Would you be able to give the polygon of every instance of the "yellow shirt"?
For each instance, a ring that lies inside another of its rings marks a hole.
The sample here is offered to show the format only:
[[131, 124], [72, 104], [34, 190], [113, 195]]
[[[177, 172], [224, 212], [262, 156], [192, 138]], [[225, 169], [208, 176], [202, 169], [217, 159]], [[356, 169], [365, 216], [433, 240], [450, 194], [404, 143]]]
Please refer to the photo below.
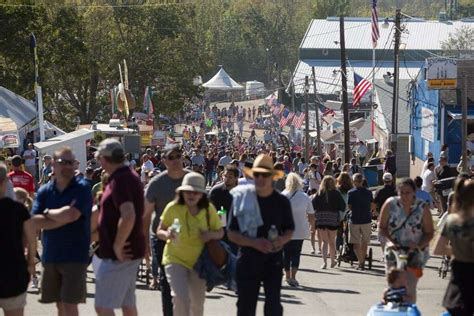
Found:
[[175, 218], [178, 218], [181, 226], [178, 238], [174, 241], [168, 240], [164, 249], [162, 261], [162, 265], [175, 264], [179, 264], [189, 269], [193, 269], [194, 264], [196, 263], [203, 249], [205, 244], [200, 237], [201, 232], [206, 231], [214, 231], [219, 230], [222, 226], [215, 208], [211, 203], [209, 206], [209, 215], [210, 229], [208, 228], [206, 214], [206, 209], [201, 209], [197, 215], [193, 216], [188, 210], [187, 206], [178, 204], [172, 200], [166, 207], [160, 219], [165, 227], [170, 227], [173, 223]]

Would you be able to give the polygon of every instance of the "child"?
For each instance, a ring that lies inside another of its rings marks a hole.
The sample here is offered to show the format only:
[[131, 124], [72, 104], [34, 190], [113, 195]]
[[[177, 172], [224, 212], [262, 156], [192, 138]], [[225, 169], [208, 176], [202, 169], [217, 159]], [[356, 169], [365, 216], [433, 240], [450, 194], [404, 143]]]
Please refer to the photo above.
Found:
[[395, 268], [391, 268], [387, 273], [387, 282], [389, 287], [384, 291], [383, 299], [383, 303], [386, 304], [390, 302], [395, 303], [402, 303], [408, 300], [407, 289], [407, 279], [404, 270], [399, 269]]

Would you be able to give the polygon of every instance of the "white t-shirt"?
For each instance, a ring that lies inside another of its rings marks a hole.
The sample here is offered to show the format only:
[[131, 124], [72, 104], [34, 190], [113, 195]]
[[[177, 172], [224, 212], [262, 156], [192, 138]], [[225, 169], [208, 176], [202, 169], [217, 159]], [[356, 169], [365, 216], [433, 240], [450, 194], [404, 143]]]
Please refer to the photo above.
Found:
[[[33, 149], [28, 149], [24, 151], [23, 157], [25, 160], [25, 166], [34, 166], [36, 162], [36, 151]], [[33, 156], [33, 158], [24, 158], [27, 156]]]
[[423, 178], [422, 190], [428, 192], [432, 192], [434, 188], [433, 187], [433, 181], [436, 180], [436, 174], [434, 170], [432, 171], [428, 169], [423, 173], [422, 180]]
[[304, 240], [310, 236], [309, 223], [307, 217], [308, 214], [315, 214], [310, 197], [302, 191], [290, 192], [285, 190], [281, 193], [286, 196], [290, 201], [294, 221], [295, 225], [295, 229], [293, 233], [292, 240]]

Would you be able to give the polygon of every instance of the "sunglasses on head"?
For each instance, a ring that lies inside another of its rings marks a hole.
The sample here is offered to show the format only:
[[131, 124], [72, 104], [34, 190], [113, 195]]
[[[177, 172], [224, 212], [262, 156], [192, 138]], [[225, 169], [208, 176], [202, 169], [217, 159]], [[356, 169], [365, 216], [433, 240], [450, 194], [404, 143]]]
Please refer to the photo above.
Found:
[[269, 173], [264, 173], [258, 172], [254, 172], [253, 174], [254, 178], [262, 177], [267, 178], [271, 176], [273, 174]]
[[61, 165], [68, 165], [72, 166], [74, 164], [75, 160], [68, 160], [60, 158], [55, 161]]
[[167, 157], [168, 158], [166, 159], [171, 161], [180, 159], [182, 156], [180, 155], [171, 155]]

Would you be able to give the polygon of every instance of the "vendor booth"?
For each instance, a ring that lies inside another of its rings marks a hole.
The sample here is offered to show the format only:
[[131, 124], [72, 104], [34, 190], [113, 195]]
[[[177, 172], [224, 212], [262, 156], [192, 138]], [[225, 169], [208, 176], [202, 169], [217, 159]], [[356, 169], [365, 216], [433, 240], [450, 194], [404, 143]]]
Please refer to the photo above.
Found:
[[94, 131], [89, 129], [79, 129], [79, 130], [49, 139], [49, 140], [42, 142], [35, 143], [34, 146], [38, 153], [39, 157], [43, 157], [45, 155], [49, 155], [53, 156], [54, 152], [59, 149], [66, 146], [72, 148], [76, 157], [76, 159], [80, 161], [79, 170], [83, 172], [85, 171], [87, 159], [88, 147], [90, 143], [90, 140], [94, 138]]

